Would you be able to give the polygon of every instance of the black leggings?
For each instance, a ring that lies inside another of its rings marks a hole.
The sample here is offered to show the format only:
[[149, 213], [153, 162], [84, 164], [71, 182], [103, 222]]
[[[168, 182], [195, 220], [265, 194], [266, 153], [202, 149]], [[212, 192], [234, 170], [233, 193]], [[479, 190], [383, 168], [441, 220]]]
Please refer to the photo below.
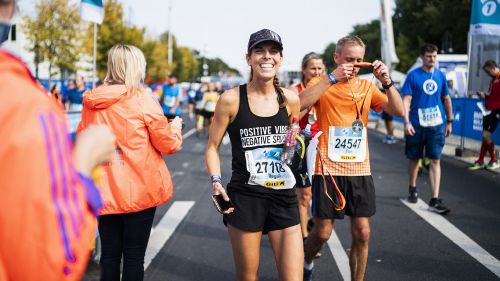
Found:
[[99, 217], [99, 233], [101, 240], [102, 253], [100, 261], [101, 269], [101, 281], [120, 281], [120, 267], [122, 256], [124, 261], [122, 280], [141, 281], [144, 276], [144, 258], [155, 213], [156, 207], [132, 213], [104, 215]]

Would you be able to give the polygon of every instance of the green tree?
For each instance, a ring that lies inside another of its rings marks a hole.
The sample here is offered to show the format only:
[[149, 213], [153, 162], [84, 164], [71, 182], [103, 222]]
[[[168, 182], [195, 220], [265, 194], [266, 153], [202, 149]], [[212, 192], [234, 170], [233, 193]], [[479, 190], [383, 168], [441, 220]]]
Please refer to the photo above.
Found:
[[146, 58], [147, 64], [146, 82], [159, 82], [164, 81], [168, 73], [167, 48], [167, 44], [159, 40], [150, 40], [145, 42], [143, 49]]
[[177, 66], [175, 70], [181, 81], [193, 81], [197, 77], [199, 65], [197, 60], [192, 51], [192, 50], [186, 47], [181, 47], [176, 50], [178, 50], [179, 58], [177, 58], [176, 63]]
[[[364, 24], [358, 24], [353, 27], [353, 31], [349, 35], [356, 35], [360, 37], [366, 45], [365, 52], [364, 61], [372, 62], [375, 60], [381, 60], [381, 43], [380, 24], [380, 20], [372, 20], [371, 22]], [[360, 68], [360, 74], [371, 73], [372, 70], [367, 68]]]
[[358, 24], [353, 27], [353, 31], [349, 35], [357, 35], [362, 39], [366, 46], [366, 48], [364, 60], [372, 62], [373, 61], [381, 58], [381, 43], [380, 24], [380, 20], [373, 20], [366, 24]]
[[[177, 40], [174, 34], [173, 36], [173, 33], [171, 37], [172, 41], [172, 65], [168, 65], [167, 71], [168, 73], [172, 73], [176, 72], [176, 68], [178, 63], [181, 58], [181, 55], [178, 50]], [[168, 59], [168, 49], [169, 33], [168, 31], [163, 33], [160, 37], [160, 41], [161, 41], [165, 44], [167, 52], [167, 61]]]
[[328, 45], [327, 46], [323, 52], [322, 56], [326, 69], [328, 72], [332, 72], [334, 69], [336, 65], [334, 61], [333, 57], [336, 47], [336, 43], [333, 42]]
[[419, 46], [425, 42], [434, 44], [441, 48], [441, 52], [452, 53], [467, 53], [467, 34], [469, 27], [469, 22], [471, 11], [471, 0], [396, 0], [396, 8], [393, 20], [395, 31], [397, 50], [400, 60], [398, 67], [401, 71], [406, 71], [415, 61], [419, 54]]
[[79, 59], [81, 43], [78, 7], [77, 5], [69, 5], [67, 1], [63, 0], [41, 0], [35, 7], [37, 14], [36, 18], [24, 17], [21, 26], [31, 44], [28, 50], [35, 54], [36, 74], [38, 79], [38, 64], [46, 60], [49, 64], [49, 83], [55, 73], [53, 67], [59, 68], [59, 73], [61, 74], [66, 71], [73, 72], [77, 70], [76, 63]]
[[200, 56], [198, 58], [199, 63], [199, 67], [198, 70], [199, 76], [203, 76], [203, 71], [202, 67], [204, 62], [207, 64], [208, 68], [208, 76], [239, 76], [241, 75], [239, 71], [238, 70], [233, 68], [228, 65], [221, 59], [217, 57], [215, 58], [204, 58]]

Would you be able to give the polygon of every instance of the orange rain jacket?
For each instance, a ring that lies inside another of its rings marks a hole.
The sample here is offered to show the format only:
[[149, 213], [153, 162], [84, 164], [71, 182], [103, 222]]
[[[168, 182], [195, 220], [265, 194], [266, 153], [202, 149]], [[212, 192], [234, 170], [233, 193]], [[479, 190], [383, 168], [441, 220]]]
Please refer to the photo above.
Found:
[[0, 50], [0, 243], [0, 277], [1, 281], [62, 280], [79, 280], [86, 267], [90, 251], [90, 244], [95, 236], [96, 226], [95, 216], [89, 208], [88, 185], [82, 181], [74, 167], [71, 155], [71, 145], [69, 141], [64, 112], [33, 79], [29, 71], [21, 61], [5, 51]]
[[180, 148], [182, 141], [181, 130], [170, 126], [167, 119], [163, 114], [161, 107], [151, 94], [145, 91], [129, 92], [124, 85], [104, 85], [94, 90], [87, 91], [83, 96], [83, 104], [82, 119], [77, 129], [77, 133], [90, 124], [107, 124], [116, 136], [117, 146], [111, 161], [102, 165], [102, 171], [100, 175], [99, 184], [105, 207], [100, 211], [101, 215], [134, 212], [160, 205], [170, 199], [173, 193], [173, 185], [171, 177], [161, 153], [168, 154], [174, 153]]

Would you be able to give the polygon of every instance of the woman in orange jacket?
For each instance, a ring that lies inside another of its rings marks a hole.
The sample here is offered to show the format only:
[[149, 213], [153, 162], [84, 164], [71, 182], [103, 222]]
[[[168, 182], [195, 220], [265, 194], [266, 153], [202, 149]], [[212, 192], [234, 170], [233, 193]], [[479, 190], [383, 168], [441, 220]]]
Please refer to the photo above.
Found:
[[108, 52], [108, 71], [103, 85], [94, 90], [87, 91], [83, 96], [82, 120], [77, 131], [81, 130], [90, 124], [107, 124], [117, 137], [116, 147], [112, 160], [102, 165], [102, 172], [100, 176], [100, 189], [104, 203], [99, 219], [99, 232], [102, 244], [101, 269], [101, 280], [120, 280], [120, 266], [122, 255], [124, 260], [122, 280], [143, 280], [144, 270], [143, 266], [144, 258], [156, 207], [172, 198], [173, 188], [171, 177], [161, 154], [173, 154], [180, 148], [182, 141], [182, 120], [177, 117], [170, 124], [164, 116], [161, 107], [151, 94], [141, 89], [140, 83], [145, 77], [146, 62], [143, 54], [138, 48], [128, 45], [116, 45]]

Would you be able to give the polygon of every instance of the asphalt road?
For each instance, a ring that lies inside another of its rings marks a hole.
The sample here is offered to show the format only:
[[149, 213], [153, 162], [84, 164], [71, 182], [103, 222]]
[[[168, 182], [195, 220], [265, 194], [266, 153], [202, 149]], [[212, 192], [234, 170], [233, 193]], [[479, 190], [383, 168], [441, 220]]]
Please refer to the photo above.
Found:
[[[466, 164], [454, 158], [444, 157], [442, 161], [442, 181], [441, 196], [452, 211], [445, 217], [428, 212], [425, 205], [430, 200], [430, 190], [426, 171], [418, 179], [418, 190], [423, 201], [409, 207], [403, 202], [408, 190], [407, 167], [403, 144], [386, 145], [381, 142], [382, 135], [370, 131], [369, 138], [370, 154], [377, 197], [377, 213], [371, 220], [371, 238], [366, 280], [500, 280], [500, 175], [486, 171], [470, 172], [465, 169]], [[204, 162], [204, 149], [208, 137], [192, 134], [193, 122], [187, 120], [184, 132], [189, 134], [180, 152], [165, 159], [174, 178], [175, 186], [174, 198], [168, 203], [158, 208], [155, 219], [153, 232], [149, 247], [158, 247], [158, 252], [150, 255], [152, 259], [145, 272], [145, 280], [179, 281], [198, 280], [208, 281], [235, 280], [234, 267], [229, 239], [221, 217], [215, 210], [210, 200], [210, 184]], [[345, 276], [349, 269], [341, 262], [350, 248], [350, 224], [347, 220], [335, 222], [335, 232], [341, 243], [334, 251], [326, 245], [322, 250], [322, 257], [315, 261], [314, 280], [348, 280]], [[267, 237], [263, 239], [260, 264], [260, 281], [278, 280], [270, 245]], [[230, 144], [221, 145], [222, 175], [225, 182], [230, 178]], [[91, 261], [83, 280], [98, 280], [99, 268]], [[176, 208], [171, 211], [175, 218], [165, 215], [176, 204], [185, 206], [184, 211]]]

